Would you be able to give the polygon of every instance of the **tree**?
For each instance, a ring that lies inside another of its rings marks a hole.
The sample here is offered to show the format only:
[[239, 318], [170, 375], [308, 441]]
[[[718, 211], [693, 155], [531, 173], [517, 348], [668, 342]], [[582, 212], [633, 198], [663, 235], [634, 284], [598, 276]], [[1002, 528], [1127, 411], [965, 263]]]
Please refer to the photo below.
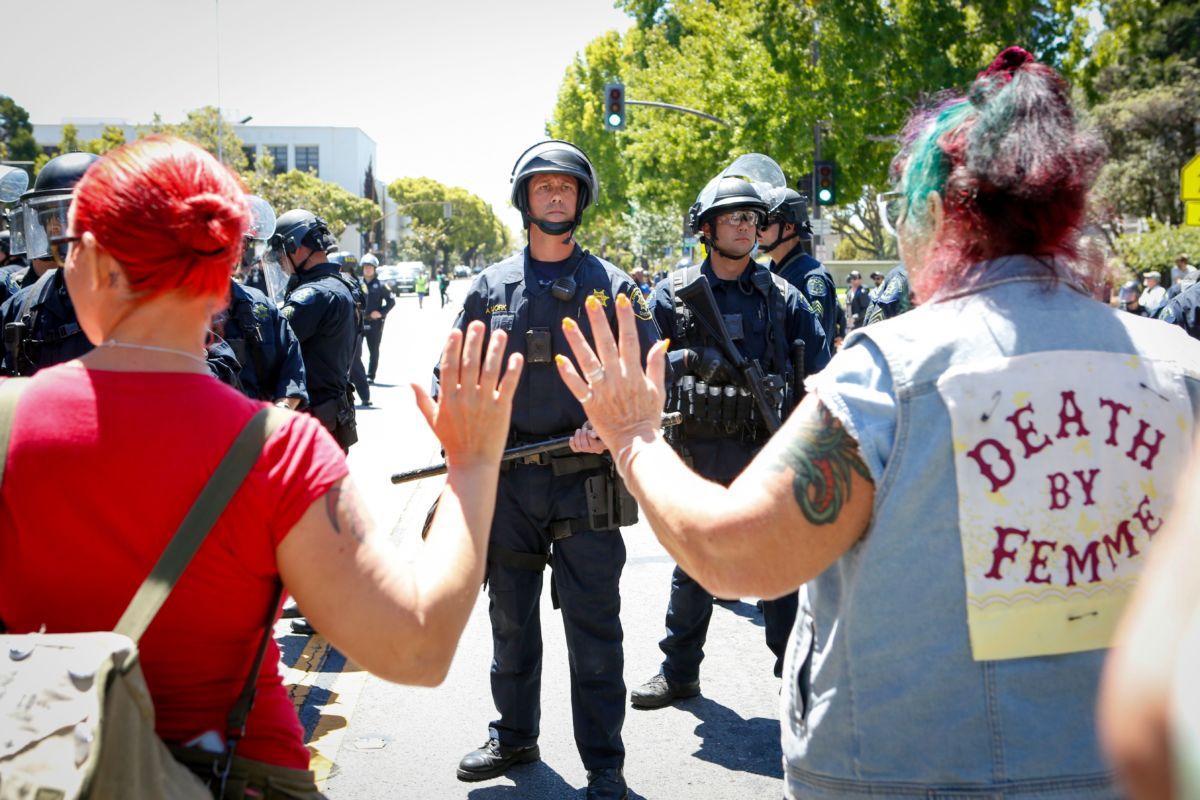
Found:
[[[451, 187], [429, 178], [402, 178], [392, 182], [388, 188], [389, 195], [398, 206], [398, 211], [413, 218], [411, 233], [401, 244], [401, 250], [431, 266], [451, 267], [454, 262], [471, 262], [483, 259], [493, 259], [507, 253], [512, 247], [511, 235], [489, 205], [479, 197], [459, 187]], [[450, 208], [450, 217], [444, 215], [447, 202]]]
[[8, 96], [0, 95], [0, 159], [16, 161], [34, 161], [41, 152], [33, 136], [33, 130], [27, 111]]
[[235, 131], [232, 123], [224, 119], [216, 107], [205, 106], [189, 112], [182, 123], [174, 124], [163, 123], [159, 115], [155, 114], [151, 123], [145, 128], [139, 128], [139, 137], [151, 133], [161, 133], [173, 135], [193, 142], [219, 158], [237, 172], [246, 172], [248, 164], [242, 141]]
[[268, 154], [259, 160], [255, 170], [242, 175], [250, 192], [262, 196], [280, 214], [294, 208], [304, 208], [323, 218], [335, 236], [340, 236], [348, 226], [355, 225], [361, 230], [367, 229], [380, 215], [378, 206], [370, 200], [358, 197], [336, 184], [322, 180], [312, 173], [294, 170], [278, 175], [273, 174], [273, 163]]

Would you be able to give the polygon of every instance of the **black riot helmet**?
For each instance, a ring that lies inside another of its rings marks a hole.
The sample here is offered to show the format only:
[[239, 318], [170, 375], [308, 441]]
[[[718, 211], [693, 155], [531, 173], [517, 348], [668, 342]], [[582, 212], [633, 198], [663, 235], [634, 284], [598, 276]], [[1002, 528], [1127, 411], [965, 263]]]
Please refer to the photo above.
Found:
[[37, 174], [33, 188], [22, 195], [20, 200], [23, 219], [25, 251], [30, 259], [51, 259], [53, 247], [60, 246], [67, 233], [68, 212], [74, 188], [86, 171], [101, 158], [93, 153], [74, 152], [61, 155], [49, 160]]
[[309, 211], [302, 209], [293, 209], [278, 217], [274, 233], [269, 240], [269, 245], [274, 249], [281, 250], [290, 256], [302, 246], [306, 246], [315, 251], [328, 252], [337, 248], [338, 243], [329, 230], [326, 221]]
[[768, 211], [768, 207], [758, 189], [751, 183], [739, 177], [727, 176], [716, 178], [715, 192], [707, 185], [689, 211], [689, 222], [693, 230], [699, 233], [703, 224], [719, 213], [740, 209], [756, 210], [760, 216], [760, 221], [764, 221]]
[[[521, 154], [514, 165], [511, 177], [511, 203], [521, 212], [524, 228], [534, 223], [547, 234], [570, 234], [581, 222], [583, 212], [598, 196], [599, 188], [595, 170], [585, 153], [575, 145], [562, 140], [547, 140], [534, 145]], [[529, 217], [527, 185], [530, 179], [536, 174], [564, 174], [574, 177], [578, 182], [577, 202], [574, 219], [568, 222], [552, 222]]]

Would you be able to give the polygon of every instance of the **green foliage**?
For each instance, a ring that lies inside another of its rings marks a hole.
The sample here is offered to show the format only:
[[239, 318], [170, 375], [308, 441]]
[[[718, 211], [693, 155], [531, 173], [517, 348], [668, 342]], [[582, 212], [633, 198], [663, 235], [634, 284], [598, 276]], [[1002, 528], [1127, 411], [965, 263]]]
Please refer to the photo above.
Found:
[[0, 95], [0, 159], [18, 161], [34, 161], [41, 152], [40, 148], [34, 139], [32, 125], [29, 121], [28, 112], [14, 100], [8, 96]]
[[[511, 232], [485, 201], [464, 189], [445, 185], [431, 178], [400, 178], [388, 185], [388, 193], [399, 208], [397, 213], [412, 217], [411, 231], [400, 244], [400, 255], [415, 258], [431, 266], [450, 267], [457, 263], [481, 263], [493, 261], [511, 252], [513, 245]], [[451, 216], [447, 219], [444, 212], [446, 202], [451, 203]]]
[[79, 139], [77, 126], [68, 122], [63, 126], [61, 139], [56, 151], [52, 154], [41, 153], [36, 160], [34, 168], [35, 175], [52, 158], [66, 153], [77, 152], [90, 152], [98, 155], [102, 155], [125, 143], [124, 130], [119, 126], [106, 126], [102, 132], [101, 137], [85, 141]]
[[214, 106], [205, 106], [188, 112], [185, 122], [174, 124], [163, 123], [159, 115], [155, 114], [151, 124], [145, 128], [138, 128], [139, 137], [152, 133], [162, 133], [176, 136], [193, 142], [219, 158], [237, 172], [244, 172], [247, 168], [247, 160], [242, 148], [244, 144], [233, 128], [233, 124], [224, 118]]
[[[1071, 71], [1086, 58], [1087, 10], [1067, 0], [980, 0], [945, 3], [940, 0], [846, 0], [837, 3], [776, 0], [618, 0], [637, 23], [623, 39], [613, 32], [593, 40], [567, 69], [547, 131], [582, 145], [595, 161], [606, 195], [594, 219], [584, 221], [589, 231], [613, 229], [632, 207], [680, 218], [707, 181], [739, 154], [756, 151], [772, 155], [792, 181], [813, 167], [813, 121], [822, 121], [822, 157], [838, 162], [840, 193], [851, 216], [860, 204], [853, 198], [870, 197], [886, 186], [888, 165], [897, 147], [892, 140], [913, 108], [946, 87], [965, 88], [1003, 47], [1017, 42], [1050, 64]], [[631, 105], [626, 130], [614, 134], [603, 130], [600, 107], [603, 84], [611, 80], [623, 80], [630, 100], [662, 101], [701, 110], [730, 122], [729, 128], [666, 110]], [[855, 224], [871, 233], [859, 247], [877, 247], [874, 257], [886, 256], [886, 238], [865, 219]], [[820, 54], [816, 67], [812, 63], [814, 37]]]
[[269, 202], [279, 215], [293, 208], [304, 208], [325, 219], [334, 235], [339, 236], [353, 223], [360, 231], [368, 229], [381, 214], [378, 206], [370, 200], [358, 197], [336, 184], [322, 180], [312, 173], [294, 170], [278, 175], [273, 174], [272, 159], [268, 156], [260, 160], [254, 171], [242, 175], [249, 191], [262, 197]]
[[1117, 240], [1116, 249], [1124, 264], [1134, 273], [1138, 275], [1150, 270], [1157, 270], [1166, 276], [1180, 253], [1187, 254], [1193, 264], [1200, 258], [1200, 228], [1167, 225], [1152, 223], [1147, 233], [1126, 235]]

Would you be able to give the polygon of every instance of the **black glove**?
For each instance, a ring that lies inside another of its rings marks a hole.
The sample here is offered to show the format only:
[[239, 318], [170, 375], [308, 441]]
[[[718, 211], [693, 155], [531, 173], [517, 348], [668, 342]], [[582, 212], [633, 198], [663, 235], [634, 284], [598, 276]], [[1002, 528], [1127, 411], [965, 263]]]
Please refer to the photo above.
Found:
[[713, 384], [725, 384], [734, 382], [737, 376], [733, 367], [723, 356], [719, 349], [712, 347], [704, 347], [697, 351], [692, 351], [693, 358], [688, 360], [695, 374], [706, 383]]

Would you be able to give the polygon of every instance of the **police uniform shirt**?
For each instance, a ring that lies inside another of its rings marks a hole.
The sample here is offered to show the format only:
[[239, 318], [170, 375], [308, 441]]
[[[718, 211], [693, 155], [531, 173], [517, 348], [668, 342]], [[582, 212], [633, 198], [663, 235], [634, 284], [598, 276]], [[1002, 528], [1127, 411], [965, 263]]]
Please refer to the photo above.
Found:
[[38, 276], [33, 270], [23, 263], [16, 263], [0, 268], [0, 303], [2, 303], [21, 289], [31, 285], [36, 281]]
[[[741, 315], [744, 336], [734, 342], [744, 357], [759, 360], [765, 371], [779, 372], [781, 367], [773, 364], [773, 353], [768, 352], [768, 314], [766, 301], [762, 293], [753, 286], [750, 276], [755, 269], [762, 269], [752, 260], [736, 280], [723, 280], [717, 277], [707, 258], [701, 266], [700, 273], [708, 279], [717, 306], [723, 316]], [[790, 358], [792, 342], [799, 341], [805, 342], [805, 374], [815, 374], [830, 361], [830, 347], [815, 311], [795, 286], [790, 284], [784, 299], [785, 314], [784, 327], [785, 338], [784, 349]], [[683, 342], [683, 333], [677, 330], [675, 307], [671, 290], [672, 276], [668, 276], [656, 286], [653, 303], [654, 317], [663, 336], [672, 339], [673, 349], [703, 346], [703, 342]], [[706, 342], [712, 347], [716, 342]]]
[[[381, 322], [395, 305], [396, 301], [389, 289], [376, 277], [369, 281], [365, 281], [365, 308], [366, 318], [364, 324], [369, 328], [373, 322]], [[379, 320], [371, 320], [370, 315], [377, 310], [383, 317]]]
[[[6, 333], [8, 325], [19, 321], [24, 314], [33, 322], [33, 328], [29, 330], [22, 359], [32, 362], [35, 370], [72, 360], [92, 351], [93, 346], [81, 330], [60, 269], [51, 269], [38, 278], [31, 266], [25, 276], [26, 281], [33, 275], [32, 282], [20, 289], [0, 305], [0, 320]], [[5, 374], [16, 374], [15, 354], [10, 350], [5, 336], [3, 367]]]
[[837, 296], [834, 282], [828, 270], [816, 259], [804, 251], [802, 245], [798, 244], [784, 256], [779, 264], [771, 263], [770, 269], [799, 290], [804, 296], [819, 319], [827, 341], [832, 342], [836, 334], [837, 314]]
[[887, 273], [883, 282], [871, 295], [871, 305], [865, 314], [864, 325], [872, 324], [882, 320], [894, 317], [911, 309], [912, 305], [907, 273], [904, 265], [900, 264]]
[[338, 275], [338, 266], [324, 262], [299, 275], [294, 287], [289, 292], [280, 313], [290, 324], [299, 342], [303, 359], [310, 405], [315, 407], [345, 394], [349, 381], [350, 363], [354, 352], [357, 329], [355, 301], [350, 290]]
[[1157, 319], [1180, 326], [1193, 338], [1200, 339], [1200, 283], [1193, 283], [1165, 304], [1157, 314]]
[[[264, 294], [253, 288], [231, 281], [231, 301], [220, 334], [234, 348], [241, 366], [239, 376], [242, 392], [255, 399], [274, 400], [285, 398], [298, 398], [304, 406], [308, 401], [305, 367], [299, 341], [290, 324]], [[244, 324], [253, 324], [262, 343], [256, 345], [248, 336]], [[266, 386], [260, 385], [259, 366], [255, 361], [254, 349], [260, 353]]]
[[[527, 247], [523, 253], [488, 267], [478, 276], [465, 298], [455, 326], [462, 330], [474, 319], [484, 322], [489, 332], [503, 329], [508, 336], [505, 358], [519, 351], [526, 361], [513, 403], [511, 430], [515, 439], [532, 440], [573, 433], [586, 421], [586, 413], [559, 377], [553, 358], [559, 354], [575, 360], [560, 326], [565, 316], [575, 320], [588, 340], [592, 341], [590, 323], [583, 304], [589, 296], [597, 298], [616, 334], [615, 297], [623, 293], [631, 299], [636, 318], [643, 362], [649, 349], [660, 337], [645, 297], [623, 271], [577, 247], [565, 262], [543, 262], [534, 267]], [[554, 280], [571, 275], [577, 286], [570, 300], [559, 300], [553, 294]], [[439, 375], [435, 366], [433, 390], [436, 395]]]

